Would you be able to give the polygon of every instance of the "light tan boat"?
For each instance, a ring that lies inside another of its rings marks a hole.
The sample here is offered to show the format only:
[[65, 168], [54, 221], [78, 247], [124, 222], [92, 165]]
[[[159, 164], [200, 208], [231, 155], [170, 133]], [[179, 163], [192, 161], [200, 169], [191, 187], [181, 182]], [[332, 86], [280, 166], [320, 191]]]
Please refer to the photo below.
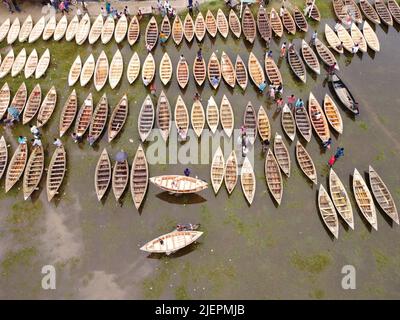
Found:
[[150, 19], [150, 20], [146, 28], [145, 37], [145, 43], [147, 51], [151, 51], [156, 46], [158, 38], [159, 31], [157, 22], [154, 16]]
[[271, 137], [271, 127], [269, 119], [267, 114], [263, 106], [260, 106], [257, 117], [257, 125], [259, 136], [260, 134], [261, 141], [266, 141], [266, 140], [270, 141]]
[[233, 150], [230, 154], [226, 162], [224, 180], [226, 188], [228, 192], [228, 194], [231, 194], [235, 187], [237, 183], [238, 177], [238, 165], [235, 150]]
[[244, 90], [246, 89], [248, 82], [248, 75], [246, 66], [244, 62], [240, 56], [238, 54], [236, 60], [235, 64], [235, 68], [236, 80], [240, 87]]
[[69, 128], [74, 120], [77, 112], [77, 108], [78, 104], [77, 97], [75, 89], [73, 89], [73, 90], [67, 99], [62, 109], [60, 117], [59, 126], [59, 134], [61, 138], [66, 132]]
[[296, 76], [299, 79], [304, 83], [306, 83], [306, 75], [307, 75], [304, 63], [296, 49], [294, 48], [287, 50], [287, 55], [289, 64], [293, 72]]
[[256, 180], [253, 168], [248, 158], [249, 157], [246, 157], [242, 165], [241, 172], [241, 182], [242, 190], [248, 203], [251, 205], [254, 199], [254, 197], [256, 189]]
[[182, 55], [177, 65], [176, 74], [178, 83], [181, 88], [184, 89], [187, 85], [189, 81], [189, 68], [188, 64], [186, 60]]
[[10, 18], [8, 18], [1, 24], [0, 29], [0, 42], [1, 42], [7, 37], [10, 27], [11, 23]]
[[183, 38], [183, 27], [182, 22], [179, 16], [180, 15], [176, 15], [172, 25], [172, 36], [174, 41], [176, 45], [179, 45], [181, 42]]
[[107, 132], [108, 134], [108, 142], [111, 142], [119, 133], [123, 127], [126, 121], [128, 113], [129, 108], [128, 99], [126, 95], [127, 94], [125, 94], [118, 103], [114, 109], [111, 115], [109, 123]]
[[103, 27], [104, 22], [102, 14], [99, 14], [92, 25], [89, 35], [88, 40], [89, 40], [89, 44], [93, 44], [97, 42], [101, 35]]
[[296, 31], [296, 25], [294, 20], [292, 16], [288, 10], [286, 9], [285, 8], [282, 18], [282, 23], [286, 29], [289, 34], [295, 35]]
[[262, 67], [259, 61], [255, 55], [251, 51], [250, 53], [248, 63], [248, 68], [250, 76], [253, 82], [257, 87], [258, 88], [261, 84], [265, 82], [265, 75]]
[[171, 117], [172, 119], [170, 104], [167, 97], [164, 92], [162, 90], [158, 100], [156, 112], [156, 123], [162, 137], [165, 142], [168, 140], [169, 135], [171, 128]]
[[11, 48], [6, 55], [1, 63], [0, 68], [0, 78], [4, 78], [11, 70], [14, 62], [14, 50]]
[[224, 95], [221, 102], [220, 109], [220, 116], [221, 124], [223, 128], [226, 135], [230, 138], [233, 132], [234, 126], [234, 115], [233, 110], [231, 104], [226, 96], [227, 95]]
[[189, 125], [189, 116], [187, 108], [181, 96], [179, 94], [177, 100], [175, 107], [174, 114], [174, 116], [176, 128], [178, 130], [178, 134], [180, 130], [181, 131], [183, 136], [186, 136], [188, 131]]
[[44, 41], [46, 41], [53, 37], [57, 23], [55, 14], [54, 16], [53, 14], [47, 22], [45, 27], [43, 31], [42, 37]]
[[78, 113], [75, 123], [74, 132], [77, 136], [82, 137], [85, 133], [90, 125], [91, 119], [93, 112], [93, 102], [92, 95], [90, 92], [81, 107]]
[[194, 30], [197, 41], [202, 42], [206, 33], [206, 27], [204, 18], [201, 12], [199, 12], [195, 20], [195, 23]]
[[359, 46], [360, 51], [365, 53], [366, 51], [367, 53], [368, 47], [366, 41], [362, 33], [355, 23], [353, 23], [351, 27], [351, 36], [355, 44], [358, 44]]
[[340, 44], [341, 46], [341, 42], [340, 40], [336, 34], [329, 25], [326, 24], [325, 27], [325, 36], [328, 43], [330, 47], [331, 48], [337, 52], [341, 54], [344, 52], [342, 47], [339, 49]]
[[127, 78], [129, 83], [131, 84], [136, 80], [139, 75], [140, 71], [140, 60], [138, 55], [137, 52], [134, 52], [129, 62], [127, 69]]
[[129, 24], [127, 35], [128, 42], [131, 46], [135, 44], [138, 39], [140, 35], [140, 25], [138, 21], [136, 14], [135, 16], [133, 16]]
[[344, 1], [342, 0], [333, 0], [332, 4], [336, 16], [339, 21], [345, 21], [347, 16], [347, 10], [345, 7]]
[[139, 209], [143, 201], [148, 187], [148, 183], [149, 173], [147, 161], [145, 153], [141, 145], [139, 145], [134, 158], [132, 166], [130, 181], [130, 188], [133, 201], [135, 205], [136, 209], [140, 210]]
[[206, 117], [207, 123], [210, 129], [213, 134], [215, 133], [218, 127], [219, 123], [219, 110], [217, 105], [213, 97], [211, 95], [210, 97], [207, 104], [206, 113]]
[[31, 15], [28, 15], [21, 27], [18, 37], [19, 42], [23, 42], [27, 41], [30, 34], [32, 30], [33, 26], [33, 20]]
[[155, 61], [153, 56], [150, 51], [143, 64], [142, 71], [142, 80], [145, 86], [149, 85], [153, 80], [155, 75]]
[[208, 62], [208, 68], [207, 66], [208, 72], [208, 78], [211, 85], [216, 90], [219, 85], [221, 78], [221, 69], [219, 61], [215, 53], [216, 52], [213, 52]]
[[53, 37], [54, 41], [58, 41], [62, 39], [66, 33], [68, 25], [68, 20], [66, 15], [63, 15], [61, 19], [59, 20], [55, 29]]
[[266, 55], [265, 58], [265, 70], [270, 83], [276, 86], [283, 84], [282, 76], [280, 71], [274, 60]]
[[122, 77], [123, 71], [123, 58], [121, 53], [119, 49], [115, 52], [115, 53], [110, 64], [109, 72], [109, 76], [108, 78], [111, 89], [113, 89], [117, 86], [120, 81]]
[[114, 166], [112, 178], [112, 188], [116, 201], [120, 201], [119, 200], [124, 192], [128, 184], [129, 178], [129, 165], [127, 160], [123, 160], [125, 161], [117, 161]]
[[359, 4], [362, 12], [363, 12], [364, 16], [372, 22], [376, 24], [380, 24], [381, 22], [379, 17], [373, 6], [372, 6], [368, 0], [360, 0]]
[[205, 125], [205, 116], [204, 109], [200, 101], [199, 100], [195, 100], [192, 106], [191, 113], [191, 121], [192, 127], [197, 137], [200, 137]]
[[170, 21], [168, 17], [168, 15], [165, 15], [161, 23], [160, 30], [160, 36], [162, 32], [163, 33], [165, 37], [166, 40], [168, 40], [172, 32], [172, 29]]
[[16, 57], [12, 66], [11, 72], [11, 76], [14, 77], [18, 75], [21, 72], [25, 65], [27, 57], [25, 48], [23, 48], [18, 54]]
[[6, 194], [15, 184], [21, 177], [24, 171], [27, 162], [28, 156], [28, 147], [26, 143], [20, 144], [17, 149], [14, 153], [8, 166], [6, 174], [5, 189]]
[[171, 193], [184, 194], [200, 192], [208, 187], [208, 185], [205, 181], [195, 178], [189, 176], [173, 175], [165, 175], [161, 176], [151, 177], [150, 181], [158, 187], [162, 189]]
[[151, 98], [148, 94], [142, 105], [138, 118], [138, 131], [142, 142], [145, 142], [152, 130], [154, 125], [155, 116], [155, 112], [153, 103]]
[[257, 118], [255, 110], [250, 101], [249, 101], [245, 109], [244, 113], [243, 122], [244, 126], [246, 129], [246, 134], [248, 139], [251, 144], [254, 144], [257, 132]]
[[337, 29], [337, 34], [339, 39], [343, 44], [344, 50], [345, 48], [348, 52], [352, 53], [352, 49], [354, 46], [354, 42], [352, 38], [346, 29], [341, 25], [339, 25]]
[[225, 162], [223, 153], [221, 148], [220, 145], [214, 154], [211, 165], [211, 181], [213, 188], [215, 194], [217, 194], [223, 182], [225, 174]]
[[236, 81], [236, 75], [234, 66], [228, 55], [223, 51], [221, 57], [221, 72], [223, 77], [225, 81], [230, 87], [234, 88]]
[[240, 21], [237, 15], [233, 9], [230, 10], [230, 11], [228, 20], [230, 29], [235, 36], [236, 38], [240, 38], [242, 32], [241, 25]]
[[172, 75], [172, 63], [170, 58], [167, 52], [165, 52], [160, 62], [159, 69], [160, 78], [161, 82], [166, 86], [171, 79]]
[[272, 39], [272, 30], [270, 21], [267, 13], [264, 7], [260, 5], [257, 15], [257, 26], [259, 33], [265, 42], [269, 44], [271, 39]]
[[75, 15], [68, 25], [65, 36], [66, 41], [72, 41], [74, 38], [79, 27], [79, 20], [77, 16], [78, 15]]
[[78, 80], [80, 76], [82, 68], [82, 62], [79, 54], [74, 61], [70, 69], [68, 77], [68, 82], [69, 86], [73, 86]]
[[377, 52], [381, 51], [380, 50], [380, 43], [378, 38], [376, 34], [372, 28], [368, 23], [367, 21], [364, 21], [363, 28], [363, 34], [368, 46], [374, 51]]
[[113, 36], [115, 27], [115, 23], [114, 19], [110, 14], [105, 21], [102, 28], [101, 35], [101, 41], [103, 44], [107, 44], [111, 39]]
[[338, 238], [339, 228], [339, 223], [335, 208], [333, 203], [329, 195], [321, 183], [319, 190], [318, 197], [318, 204], [321, 216], [323, 221], [326, 226], [336, 239]]
[[7, 82], [5, 83], [4, 83], [0, 90], [0, 119], [2, 119], [7, 111], [10, 102], [11, 96], [11, 94], [9, 86]]
[[207, 70], [206, 64], [204, 58], [203, 58], [200, 60], [196, 57], [193, 64], [193, 75], [197, 85], [202, 86], [206, 78], [207, 73], [206, 69]]
[[33, 27], [29, 35], [28, 39], [28, 43], [32, 43], [34, 42], [41, 37], [43, 32], [45, 28], [46, 23], [45, 16], [42, 16], [36, 23]]
[[354, 0], [344, 0], [345, 8], [348, 12], [351, 12], [353, 20], [357, 23], [362, 23], [363, 19], [361, 12], [356, 3]]
[[277, 162], [283, 173], [288, 177], [290, 177], [291, 161], [289, 153], [281, 135], [276, 132], [275, 135], [273, 149], [274, 147], [274, 152]]
[[329, 140], [330, 136], [329, 128], [327, 120], [321, 107], [319, 103], [315, 97], [312, 92], [310, 92], [309, 99], [308, 107], [309, 115], [312, 125], [319, 138], [321, 139], [322, 143], [324, 143]]
[[210, 10], [208, 10], [206, 14], [205, 20], [206, 26], [207, 31], [212, 38], [215, 38], [216, 35], [218, 30], [217, 29], [217, 25], [216, 20], [214, 16]]
[[112, 168], [110, 159], [107, 151], [105, 147], [100, 156], [96, 166], [95, 173], [95, 188], [98, 201], [102, 201], [101, 200], [106, 192], [110, 183], [112, 174]]
[[317, 53], [323, 62], [328, 66], [332, 66], [335, 62], [336, 64], [335, 70], [339, 70], [339, 67], [338, 62], [335, 57], [333, 53], [329, 50], [327, 46], [317, 38], [316, 40], [315, 38], [315, 48]]
[[282, 200], [283, 194], [283, 184], [281, 172], [278, 164], [270, 148], [268, 150], [265, 162], [265, 178], [267, 182], [268, 187], [273, 197], [279, 206]]
[[312, 48], [308, 45], [306, 41], [305, 42], [303, 38], [302, 42], [302, 46], [301, 50], [303, 58], [306, 63], [310, 69], [319, 75], [320, 73], [320, 64], [317, 57]]
[[78, 29], [75, 36], [76, 43], [79, 45], [81, 45], [85, 42], [88, 37], [90, 30], [91, 24], [89, 15], [86, 13], [80, 21], [79, 24]]
[[7, 144], [3, 136], [1, 136], [0, 141], [0, 179], [1, 179], [6, 169], [8, 160], [8, 155]]
[[7, 36], [7, 44], [11, 45], [12, 44], [17, 40], [20, 30], [20, 21], [18, 17], [16, 18], [15, 18], [10, 28], [9, 29]]
[[303, 172], [313, 183], [317, 184], [317, 174], [314, 163], [311, 157], [303, 145], [298, 141], [297, 140], [296, 147], [296, 158], [300, 167]]
[[329, 123], [335, 131], [342, 135], [343, 132], [343, 122], [339, 110], [334, 102], [331, 97], [327, 94], [326, 93], [324, 100], [324, 109], [326, 117]]
[[95, 67], [95, 60], [93, 54], [92, 55], [91, 53], [85, 62], [82, 67], [80, 78], [80, 83], [82, 87], [86, 86], [89, 82], [91, 79], [93, 75]]
[[246, 40], [252, 44], [253, 44], [255, 39], [257, 30], [256, 25], [256, 23], [253, 15], [251, 11], [248, 6], [246, 6], [243, 12], [242, 19], [242, 29], [245, 40]]
[[289, 107], [285, 104], [282, 110], [281, 123], [284, 130], [286, 134], [290, 139], [293, 142], [296, 134], [296, 126], [294, 117]]
[[190, 42], [193, 40], [194, 34], [194, 23], [192, 18], [188, 12], [183, 23], [183, 27], [184, 35], [187, 41]]
[[37, 113], [40, 107], [41, 103], [41, 89], [40, 84], [36, 84], [29, 96], [24, 109], [22, 120], [22, 124], [26, 124], [32, 120], [33, 118]]
[[45, 51], [39, 59], [38, 62], [37, 67], [35, 71], [35, 78], [38, 79], [42, 77], [46, 72], [49, 66], [50, 62], [50, 53], [49, 49], [46, 49]]
[[375, 0], [375, 7], [376, 11], [380, 18], [382, 22], [386, 24], [388, 26], [393, 26], [393, 19], [391, 14], [386, 5], [384, 1], [380, 0]]
[[225, 15], [221, 9], [218, 9], [216, 17], [217, 27], [218, 30], [221, 35], [226, 39], [228, 35], [229, 31], [229, 27], [228, 22]]
[[54, 111], [57, 101], [57, 94], [56, 90], [54, 86], [52, 86], [46, 95], [44, 99], [38, 112], [37, 123], [37, 127], [39, 128], [43, 126], [47, 123]]
[[121, 43], [124, 39], [127, 33], [128, 26], [128, 22], [127, 17], [123, 14], [119, 19], [116, 25], [115, 29], [114, 36], [116, 43]]
[[270, 14], [270, 19], [271, 27], [277, 37], [281, 38], [283, 35], [283, 25], [281, 20], [277, 12], [274, 8], [272, 8]]
[[63, 181], [65, 175], [66, 169], [66, 154], [65, 150], [63, 146], [56, 148], [53, 154], [48, 168], [47, 175], [46, 184], [47, 196], [49, 203], [57, 193], [58, 195], [58, 191]]
[[38, 55], [36, 49], [33, 49], [29, 56], [28, 56], [27, 60], [25, 64], [24, 73], [26, 79], [30, 78], [35, 72], [37, 67], [38, 61], [39, 60]]
[[24, 173], [23, 180], [23, 188], [24, 200], [27, 200], [31, 195], [37, 188], [42, 176], [44, 167], [44, 151], [42, 146], [35, 146], [32, 151], [27, 163]]
[[[11, 105], [20, 112], [18, 113], [20, 114], [22, 113], [26, 103], [27, 99], [27, 89], [25, 83], [23, 82], [18, 89], [13, 98], [10, 105]], [[11, 119], [12, 117], [9, 112], [7, 115], [7, 119]]]
[[109, 110], [107, 97], [105, 93], [104, 93], [100, 99], [95, 109], [94, 110], [92, 118], [90, 122], [89, 131], [89, 135], [91, 138], [91, 144], [93, 145], [95, 141], [97, 141], [104, 130], [107, 121]]

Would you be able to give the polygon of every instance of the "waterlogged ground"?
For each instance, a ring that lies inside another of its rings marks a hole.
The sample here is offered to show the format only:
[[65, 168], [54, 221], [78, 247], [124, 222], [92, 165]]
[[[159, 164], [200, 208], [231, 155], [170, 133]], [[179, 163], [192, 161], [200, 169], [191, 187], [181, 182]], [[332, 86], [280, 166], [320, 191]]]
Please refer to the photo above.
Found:
[[[139, 80], [131, 87], [124, 79], [114, 91], [108, 85], [98, 94], [92, 84], [86, 88], [76, 87], [81, 104], [90, 90], [94, 95], [95, 104], [105, 91], [111, 106], [115, 105], [124, 93], [128, 94], [130, 104], [129, 118], [119, 137], [109, 145], [104, 135], [93, 150], [87, 143], [77, 146], [67, 137], [63, 138], [68, 155], [68, 169], [59, 197], [49, 204], [46, 197], [44, 179], [30, 201], [23, 201], [21, 183], [4, 195], [4, 177], [1, 183], [0, 200], [0, 298], [47, 299], [145, 298], [198, 299], [212, 298], [299, 299], [400, 298], [400, 231], [378, 210], [379, 231], [370, 231], [352, 199], [355, 212], [355, 231], [347, 230], [341, 222], [339, 240], [332, 240], [321, 220], [316, 203], [317, 187], [310, 185], [295, 163], [294, 144], [285, 139], [285, 143], [289, 146], [292, 160], [291, 179], [285, 179], [283, 204], [277, 209], [268, 192], [264, 177], [264, 164], [259, 141], [255, 144], [255, 169], [257, 180], [257, 191], [252, 207], [248, 206], [238, 184], [230, 198], [222, 187], [217, 197], [210, 188], [195, 196], [171, 197], [150, 185], [142, 211], [138, 214], [127, 191], [119, 207], [110, 191], [102, 204], [98, 202], [94, 191], [93, 180], [95, 165], [102, 149], [106, 147], [112, 156], [121, 148], [127, 150], [131, 162], [138, 145], [137, 118], [141, 104], [148, 93]], [[346, 55], [340, 58], [341, 73], [360, 102], [361, 115], [356, 121], [342, 110], [344, 121], [344, 135], [334, 138], [333, 148], [344, 146], [346, 155], [334, 167], [350, 192], [351, 175], [355, 167], [364, 173], [372, 163], [391, 189], [396, 202], [400, 206], [399, 166], [400, 154], [400, 130], [398, 126], [400, 100], [398, 96], [399, 65], [396, 59], [400, 54], [400, 29], [379, 27], [375, 28], [381, 41], [382, 51], [374, 56], [370, 53], [353, 57]], [[37, 42], [34, 46], [24, 44], [29, 53], [35, 46], [41, 55], [48, 46], [52, 57], [50, 69], [40, 83], [44, 93], [54, 84], [59, 95], [56, 111], [43, 131], [47, 166], [54, 149], [50, 141], [57, 135], [61, 107], [72, 89], [67, 86], [68, 69], [78, 53], [85, 59], [92, 52], [96, 58], [104, 48], [110, 60], [117, 48], [123, 51], [125, 65], [136, 50], [143, 63], [146, 53], [142, 41], [131, 49], [126, 42], [118, 46], [113, 42], [105, 46], [99, 44], [79, 47], [72, 43]], [[204, 235], [198, 243], [172, 256], [150, 256], [138, 250], [142, 244], [168, 231], [179, 222], [200, 222]], [[251, 84], [243, 94], [237, 87], [233, 92], [223, 82], [217, 92], [211, 90], [208, 82], [200, 91], [205, 107], [208, 96], [213, 95], [219, 105], [224, 93], [228, 96], [235, 110], [236, 128], [240, 127], [244, 108], [249, 99], [256, 108], [265, 105], [275, 133], [282, 132], [279, 117], [266, 97], [257, 94]], [[234, 40], [230, 34], [226, 41], [219, 36], [212, 42], [207, 35], [202, 49], [207, 60], [214, 50], [219, 57], [224, 49], [233, 60], [238, 52], [246, 62], [251, 49], [261, 60], [265, 51], [259, 39], [252, 48], [240, 40]], [[306, 86], [296, 82], [285, 60], [280, 65], [284, 79], [285, 95], [292, 93], [307, 99], [310, 89], [320, 101], [329, 90], [324, 80], [325, 72], [317, 78], [309, 73]], [[175, 48], [171, 38], [165, 48], [156, 47], [155, 58], [159, 62], [165, 49], [175, 64], [182, 53], [191, 64], [198, 48], [196, 43]], [[332, 153], [322, 153], [315, 137], [306, 145], [316, 164], [319, 182], [326, 186], [328, 170], [326, 163]], [[178, 94], [182, 95], [190, 111], [192, 97], [196, 88], [192, 77], [186, 91], [180, 91], [174, 76], [172, 83], [164, 89], [173, 106]], [[57, 289], [45, 291], [41, 287], [42, 267], [49, 264], [55, 266], [57, 274]], [[343, 290], [341, 269], [345, 264], [356, 267], [356, 290]], [[150, 165], [150, 175], [172, 173], [181, 174], [186, 164], [169, 165]], [[16, 147], [15, 138], [20, 134], [28, 135], [28, 129], [20, 126], [11, 131], [1, 128], [0, 132], [11, 145], [8, 152], [13, 153]], [[210, 165], [189, 165], [196, 176], [209, 180]], [[333, 14], [326, 1], [317, 1], [325, 18]], [[20, 76], [15, 79], [6, 78], [14, 93], [24, 78]], [[329, 19], [311, 26], [318, 28], [322, 39], [325, 22], [334, 23]], [[280, 41], [274, 40], [271, 47], [277, 60]], [[3, 57], [9, 49], [3, 42], [0, 51]], [[36, 80], [27, 80], [26, 84], [31, 91]], [[208, 6], [214, 9], [219, 5], [214, 0]], [[23, 45], [16, 44], [13, 49], [18, 53]], [[158, 92], [163, 86], [157, 77]], [[308, 40], [310, 35], [298, 34]]]

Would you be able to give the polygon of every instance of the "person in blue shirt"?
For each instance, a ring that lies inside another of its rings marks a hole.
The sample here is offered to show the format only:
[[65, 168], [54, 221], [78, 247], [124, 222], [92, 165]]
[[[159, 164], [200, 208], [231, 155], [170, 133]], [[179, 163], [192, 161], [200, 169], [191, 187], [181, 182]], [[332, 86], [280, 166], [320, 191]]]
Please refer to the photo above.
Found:
[[296, 101], [295, 106], [296, 113], [300, 108], [304, 107], [304, 103], [302, 99], [300, 98]]
[[27, 138], [22, 136], [19, 136], [18, 139], [18, 143], [21, 144], [26, 144], [27, 140]]
[[258, 86], [258, 87], [261, 93], [262, 93], [267, 86], [267, 82], [265, 81]]
[[186, 168], [184, 171], [184, 175], [187, 177], [189, 177], [191, 172], [189, 168]]

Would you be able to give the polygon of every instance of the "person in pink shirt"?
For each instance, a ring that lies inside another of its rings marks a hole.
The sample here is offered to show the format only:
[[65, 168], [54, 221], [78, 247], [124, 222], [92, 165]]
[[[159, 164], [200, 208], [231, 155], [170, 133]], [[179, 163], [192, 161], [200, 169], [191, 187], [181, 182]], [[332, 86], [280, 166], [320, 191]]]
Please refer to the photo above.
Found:
[[296, 98], [293, 94], [289, 96], [288, 95], [287, 100], [288, 106], [292, 109], [293, 109], [296, 99]]

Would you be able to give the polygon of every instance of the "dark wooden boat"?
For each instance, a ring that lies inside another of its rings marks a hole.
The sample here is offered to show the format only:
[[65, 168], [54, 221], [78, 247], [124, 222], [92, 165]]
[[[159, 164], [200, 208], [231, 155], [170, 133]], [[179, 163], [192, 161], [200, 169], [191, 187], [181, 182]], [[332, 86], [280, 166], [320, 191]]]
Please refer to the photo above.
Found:
[[90, 92], [89, 94], [82, 105], [78, 113], [77, 118], [75, 124], [74, 132], [77, 136], [82, 137], [85, 133], [89, 127], [93, 111], [93, 104], [92, 95]]
[[237, 183], [238, 175], [238, 164], [236, 154], [234, 149], [229, 156], [226, 162], [224, 180], [226, 188], [228, 192], [228, 194], [231, 194], [235, 187]]
[[187, 62], [185, 58], [181, 56], [179, 61], [177, 65], [176, 72], [177, 79], [179, 86], [183, 89], [186, 87], [189, 81], [189, 67]]
[[372, 22], [376, 24], [380, 24], [381, 22], [379, 16], [372, 5], [370, 4], [369, 0], [360, 0], [360, 2], [359, 2], [361, 10], [366, 18]]
[[313, 50], [307, 43], [303, 38], [302, 42], [302, 46], [301, 50], [304, 61], [305, 61], [309, 68], [317, 74], [320, 74], [320, 65], [317, 57]]
[[179, 45], [181, 42], [183, 38], [183, 25], [179, 15], [176, 15], [172, 25], [172, 36], [174, 41], [176, 45]]
[[399, 24], [400, 24], [400, 7], [396, 0], [388, 0], [387, 4], [388, 6], [388, 8], [393, 17], [394, 20]]
[[108, 131], [108, 142], [111, 142], [118, 134], [120, 132], [126, 121], [127, 116], [129, 107], [128, 106], [128, 100], [126, 94], [125, 94], [114, 109], [111, 115], [109, 123], [107, 133]]
[[244, 90], [246, 89], [248, 82], [248, 75], [246, 66], [244, 62], [238, 54], [237, 56], [235, 66], [236, 80], [240, 87]]
[[8, 160], [8, 155], [7, 144], [3, 136], [1, 136], [0, 141], [0, 179], [1, 179], [6, 169]]
[[270, 83], [276, 86], [278, 86], [281, 84], [283, 84], [281, 73], [278, 67], [272, 58], [269, 58], [266, 54], [265, 59], [265, 70]]
[[296, 108], [296, 109], [294, 113], [295, 117], [295, 120], [297, 128], [303, 137], [307, 142], [310, 142], [312, 135], [312, 128], [310, 120], [307, 112], [305, 108], [305, 107]]
[[285, 104], [282, 110], [281, 121], [282, 126], [284, 130], [284, 131], [290, 139], [293, 142], [296, 134], [296, 126], [294, 117], [289, 107]]
[[170, 39], [169, 38], [171, 34], [171, 30], [172, 30], [170, 21], [168, 17], [168, 15], [165, 15], [161, 23], [160, 30], [161, 33], [163, 33], [166, 39]]
[[45, 125], [49, 120], [55, 109], [57, 101], [57, 94], [56, 90], [54, 86], [52, 86], [45, 97], [38, 112], [37, 121], [37, 127], [39, 128]]
[[28, 148], [26, 143], [19, 145], [16, 151], [15, 151], [7, 169], [6, 175], [5, 190], [6, 194], [10, 190], [21, 177], [24, 171], [27, 162], [28, 156]]
[[145, 142], [152, 130], [154, 123], [155, 115], [154, 106], [151, 98], [148, 94], [144, 101], [141, 108], [138, 119], [138, 131], [142, 142]]
[[217, 29], [217, 24], [214, 16], [210, 10], [208, 10], [206, 14], [205, 22], [207, 31], [212, 38], [215, 38], [216, 35], [218, 30]]
[[22, 123], [25, 124], [29, 123], [37, 113], [40, 107], [41, 103], [41, 88], [39, 82], [33, 89], [27, 100], [26, 106], [24, 109], [22, 120]]
[[158, 38], [159, 31], [157, 22], [154, 16], [150, 19], [150, 20], [146, 28], [145, 38], [145, 42], [147, 50], [150, 51], [156, 46]]
[[199, 86], [202, 86], [206, 78], [207, 72], [206, 64], [204, 58], [203, 58], [200, 60], [196, 57], [193, 64], [193, 75], [196, 82]]
[[308, 17], [312, 18], [314, 20], [319, 22], [321, 20], [321, 16], [320, 11], [316, 4], [314, 0], [306, 0], [306, 5], [312, 5], [311, 9], [308, 14]]
[[258, 31], [261, 36], [263, 40], [269, 43], [272, 37], [272, 30], [269, 19], [268, 15], [264, 7], [260, 6], [257, 16], [257, 25]]
[[145, 153], [141, 145], [140, 144], [137, 150], [133, 161], [132, 166], [130, 181], [130, 188], [133, 201], [135, 205], [136, 209], [139, 209], [143, 201], [148, 187], [148, 183], [149, 173], [147, 161]]
[[282, 200], [283, 194], [283, 182], [281, 172], [278, 164], [275, 157], [270, 148], [268, 150], [265, 162], [265, 176], [267, 183], [269, 189], [273, 197], [279, 206]]
[[105, 147], [100, 156], [96, 166], [95, 173], [95, 188], [97, 197], [99, 201], [101, 200], [107, 190], [111, 180], [112, 172], [112, 168], [110, 159], [107, 151]]
[[289, 64], [292, 70], [297, 77], [304, 83], [306, 83], [306, 73], [305, 66], [301, 58], [298, 53], [294, 47], [290, 48], [290, 46], [287, 55], [288, 53], [288, 58]]
[[358, 104], [353, 96], [347, 87], [343, 82], [338, 76], [334, 74], [329, 81], [330, 84], [332, 89], [335, 93], [336, 95], [345, 107], [353, 113], [357, 115], [358, 114], [359, 114]]
[[389, 26], [393, 26], [393, 21], [392, 16], [385, 3], [381, 0], [375, 0], [375, 7], [376, 11], [380, 18], [382, 22]]
[[[27, 99], [27, 89], [25, 83], [23, 82], [18, 89], [13, 98], [10, 105], [11, 105], [16, 109], [18, 110], [20, 114], [21, 114], [25, 106]], [[13, 116], [9, 113], [7, 113], [7, 119], [11, 119], [12, 117]]]
[[253, 44], [254, 41], [256, 36], [256, 23], [253, 15], [251, 11], [247, 5], [243, 12], [242, 21], [242, 28], [243, 34], [246, 40]]
[[314, 163], [311, 157], [303, 145], [298, 141], [297, 140], [296, 147], [296, 158], [300, 167], [303, 172], [313, 183], [317, 184], [317, 174]]
[[309, 116], [313, 127], [319, 138], [321, 139], [322, 143], [324, 143], [329, 140], [330, 136], [329, 125], [322, 108], [312, 92], [310, 92], [309, 98], [309, 102], [308, 106]]
[[55, 195], [58, 194], [58, 191], [63, 181], [65, 175], [66, 167], [66, 154], [65, 150], [63, 146], [56, 148], [53, 154], [49, 165], [46, 182], [47, 196], [49, 203]]
[[336, 70], [339, 70], [339, 66], [335, 56], [334, 55], [323, 42], [322, 42], [317, 38], [315, 41], [315, 48], [317, 53], [323, 62], [328, 66], [330, 66], [336, 63]]
[[277, 35], [275, 36], [282, 37], [283, 35], [283, 25], [281, 20], [277, 12], [274, 8], [272, 8], [269, 16], [271, 27], [274, 32]]
[[32, 151], [27, 163], [24, 173], [23, 180], [23, 188], [24, 200], [27, 200], [30, 196], [37, 188], [42, 176], [44, 167], [44, 153], [43, 146], [35, 146]]
[[236, 37], [236, 38], [240, 38], [242, 32], [241, 28], [241, 24], [239, 19], [237, 15], [234, 11], [235, 10], [231, 9], [229, 14], [229, 18], [228, 20], [230, 29], [232, 32]]
[[308, 23], [301, 10], [296, 6], [295, 6], [293, 10], [293, 16], [298, 29], [304, 32], [308, 32]]
[[77, 97], [75, 89], [74, 89], [69, 96], [66, 101], [61, 112], [60, 120], [59, 125], [59, 132], [61, 138], [69, 128], [73, 122], [75, 118], [77, 111]]
[[347, 13], [344, 2], [343, 0], [332, 0], [332, 3], [334, 11], [336, 16], [339, 21], [344, 21], [347, 15]]
[[202, 42], [206, 33], [206, 29], [205, 20], [201, 12], [199, 12], [197, 16], [195, 21], [194, 30], [197, 41]]
[[292, 16], [288, 10], [286, 8], [282, 17], [282, 22], [288, 33], [294, 35], [296, 32], [296, 25], [294, 20]]
[[138, 39], [140, 35], [140, 25], [136, 15], [134, 16], [133, 16], [130, 22], [128, 27], [127, 36], [128, 42], [131, 46], [135, 44]]
[[246, 136], [248, 137], [250, 144], [254, 144], [257, 132], [257, 115], [254, 108], [251, 103], [249, 101], [245, 109], [243, 121], [244, 126], [246, 129]]
[[192, 18], [188, 12], [183, 23], [183, 27], [184, 35], [187, 41], [190, 42], [193, 40], [194, 34], [194, 23]]
[[92, 145], [99, 138], [103, 131], [106, 125], [109, 110], [107, 97], [105, 93], [104, 93], [102, 97], [100, 99], [93, 113], [89, 128], [89, 135], [92, 141]]
[[218, 9], [216, 19], [217, 24], [217, 28], [222, 37], [226, 39], [229, 33], [229, 25], [225, 15], [221, 9]]
[[[219, 61], [215, 53], [216, 52], [213, 52], [209, 60], [208, 65], [208, 78], [212, 87], [215, 89], [217, 88], [220, 82], [221, 78], [221, 69]], [[214, 79], [214, 78], [219, 80], [215, 82], [214, 84], [212, 80], [213, 79]]]
[[280, 168], [281, 168], [282, 172], [289, 178], [290, 177], [291, 163], [290, 155], [281, 135], [276, 132], [275, 134], [273, 147], [275, 156]]
[[129, 165], [127, 160], [123, 160], [125, 161], [117, 161], [114, 166], [112, 178], [112, 187], [113, 191], [116, 201], [119, 201], [120, 198], [124, 192], [127, 186], [129, 179]]
[[166, 142], [169, 136], [170, 131], [171, 127], [171, 111], [170, 104], [164, 92], [165, 91], [162, 91], [159, 97], [157, 105], [156, 114], [156, 123], [162, 137], [165, 142]]

